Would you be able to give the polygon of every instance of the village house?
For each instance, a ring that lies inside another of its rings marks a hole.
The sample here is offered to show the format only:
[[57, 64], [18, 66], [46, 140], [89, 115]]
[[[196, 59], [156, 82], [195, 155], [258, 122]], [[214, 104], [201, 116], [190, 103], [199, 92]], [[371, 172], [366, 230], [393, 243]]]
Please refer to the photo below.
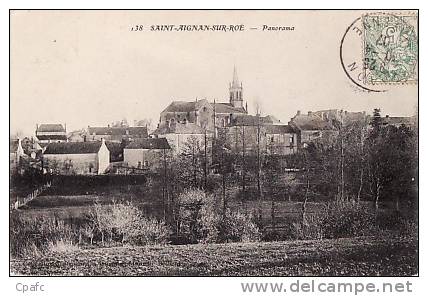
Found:
[[128, 144], [124, 149], [124, 163], [127, 167], [131, 168], [144, 169], [157, 169], [163, 167], [163, 162], [165, 159], [167, 151], [172, 149], [165, 138], [149, 138], [147, 139], [142, 139], [136, 140]]
[[83, 137], [83, 141], [99, 141], [102, 139], [109, 141], [115, 142], [130, 141], [134, 139], [143, 139], [148, 137], [147, 127], [138, 126], [134, 127], [124, 126], [117, 126], [113, 127], [109, 126], [105, 127], [92, 127], [88, 126], [87, 132]]
[[[242, 115], [235, 118], [228, 127], [225, 128], [227, 140], [230, 146], [237, 152], [241, 151], [245, 147], [246, 152], [251, 153], [255, 153], [258, 149], [265, 153], [280, 155], [285, 155], [292, 154], [297, 152], [297, 134], [294, 128], [288, 125], [282, 123], [272, 115], [263, 116], [251, 115]], [[258, 134], [260, 137], [258, 142], [257, 138]]]
[[75, 142], [51, 143], [47, 146], [43, 154], [44, 163], [44, 167], [52, 173], [63, 174], [71, 174], [86, 175], [103, 174], [109, 165], [110, 163], [110, 152], [106, 144], [104, 138], [100, 141], [86, 142]]
[[204, 144], [206, 135], [207, 139], [207, 146], [211, 143], [213, 132], [204, 129], [198, 125], [194, 123], [174, 123], [167, 126], [163, 126], [158, 128], [153, 132], [152, 136], [155, 138], [163, 138], [167, 139], [168, 143], [172, 150], [174, 154], [177, 154], [183, 152], [190, 140], [198, 141], [201, 148]]
[[18, 168], [20, 163], [21, 157], [25, 156], [24, 150], [22, 146], [22, 142], [21, 139], [11, 139], [10, 142], [10, 169], [11, 172], [15, 172]]
[[334, 126], [338, 126], [343, 125], [345, 126], [354, 122], [359, 121], [366, 122], [368, 117], [365, 111], [359, 112], [352, 112], [344, 110], [334, 109], [329, 109], [327, 110], [321, 110], [313, 112], [312, 111], [312, 115], [317, 116], [324, 120], [329, 122]]
[[67, 140], [66, 127], [65, 123], [64, 126], [61, 124], [37, 124], [35, 134], [40, 146], [45, 146], [44, 144], [52, 143], [57, 142], [55, 143], [66, 142]]
[[295, 130], [292, 126], [288, 125], [266, 125], [264, 128], [266, 140], [266, 149], [268, 154], [279, 155], [284, 155], [295, 154], [297, 151], [297, 134]]
[[397, 117], [386, 115], [386, 116], [382, 118], [382, 124], [385, 125], [391, 125], [397, 127], [397, 128], [403, 125], [412, 129], [417, 126], [417, 120], [416, 116], [408, 117]]
[[303, 114], [299, 111], [297, 111], [297, 114], [290, 120], [289, 124], [297, 133], [297, 145], [298, 149], [305, 147], [309, 143], [324, 136], [331, 135], [335, 135], [338, 133], [334, 126], [330, 121], [322, 119], [321, 117], [314, 114], [310, 110], [307, 114]]
[[210, 131], [214, 131], [214, 127], [225, 127], [230, 124], [234, 117], [238, 115], [247, 114], [247, 108], [243, 104], [243, 90], [242, 83], [239, 82], [236, 68], [234, 68], [233, 79], [229, 86], [229, 102], [208, 102], [208, 100], [204, 99], [192, 101], [174, 101], [161, 112], [160, 117], [159, 127], [168, 126], [177, 123], [192, 123]]

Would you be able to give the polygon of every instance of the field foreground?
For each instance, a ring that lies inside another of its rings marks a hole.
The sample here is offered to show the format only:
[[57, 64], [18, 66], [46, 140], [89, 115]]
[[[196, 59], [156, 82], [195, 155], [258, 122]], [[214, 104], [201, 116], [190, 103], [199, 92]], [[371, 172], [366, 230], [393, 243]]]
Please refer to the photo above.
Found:
[[416, 275], [418, 271], [418, 262], [417, 241], [413, 239], [394, 237], [379, 238], [369, 237], [312, 241], [262, 242], [256, 243], [204, 244], [179, 246], [118, 247], [81, 250], [65, 253], [54, 253], [42, 257], [27, 259], [11, 259], [11, 273], [22, 275], [100, 276], [259, 276], [362, 276], [366, 275], [375, 276], [379, 275], [388, 276], [405, 276]]

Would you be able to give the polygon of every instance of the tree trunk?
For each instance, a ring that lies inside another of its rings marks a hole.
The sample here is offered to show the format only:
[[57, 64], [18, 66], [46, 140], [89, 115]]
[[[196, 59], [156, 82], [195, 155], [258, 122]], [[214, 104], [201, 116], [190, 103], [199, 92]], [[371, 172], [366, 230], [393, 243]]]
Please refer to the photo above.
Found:
[[276, 225], [275, 216], [275, 199], [272, 194], [271, 201], [271, 217], [272, 229], [274, 230]]
[[360, 201], [361, 195], [363, 184], [363, 172], [364, 174], [363, 168], [361, 168], [360, 175], [360, 180], [358, 192], [357, 197], [357, 202], [359, 205]]
[[376, 180], [376, 188], [375, 205], [375, 210], [377, 214], [379, 206], [379, 201], [381, 186], [379, 177], [377, 177]]
[[302, 204], [302, 224], [303, 226], [307, 225], [306, 214], [306, 208], [308, 199], [309, 191], [309, 179], [308, 177], [304, 201]]

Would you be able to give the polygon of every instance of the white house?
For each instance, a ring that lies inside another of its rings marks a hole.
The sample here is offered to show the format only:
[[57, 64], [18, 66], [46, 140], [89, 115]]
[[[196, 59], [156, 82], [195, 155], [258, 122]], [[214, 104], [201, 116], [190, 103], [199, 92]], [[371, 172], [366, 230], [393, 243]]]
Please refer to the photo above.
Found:
[[92, 142], [73, 142], [51, 143], [44, 149], [43, 156], [44, 166], [48, 168], [51, 172], [62, 174], [81, 174], [86, 175], [99, 174], [103, 174], [106, 170], [110, 163], [110, 152], [106, 144], [104, 138], [102, 141]]

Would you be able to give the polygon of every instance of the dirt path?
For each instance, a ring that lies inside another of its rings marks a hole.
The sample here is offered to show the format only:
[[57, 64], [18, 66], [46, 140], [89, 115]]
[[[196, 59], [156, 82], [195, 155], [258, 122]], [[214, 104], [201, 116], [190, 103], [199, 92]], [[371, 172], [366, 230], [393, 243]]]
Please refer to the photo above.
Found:
[[102, 248], [87, 250], [82, 250], [72, 253], [52, 254], [39, 258], [16, 260], [11, 260], [11, 271], [16, 274], [35, 275], [63, 275], [92, 276], [111, 275], [134, 276], [210, 276], [243, 275], [307, 276], [311, 275], [320, 276], [385, 275], [404, 276], [415, 275], [418, 271], [418, 262], [417, 241], [406, 238], [353, 238], [334, 240], [281, 242], [265, 243], [244, 243], [173, 246], [126, 247]]

